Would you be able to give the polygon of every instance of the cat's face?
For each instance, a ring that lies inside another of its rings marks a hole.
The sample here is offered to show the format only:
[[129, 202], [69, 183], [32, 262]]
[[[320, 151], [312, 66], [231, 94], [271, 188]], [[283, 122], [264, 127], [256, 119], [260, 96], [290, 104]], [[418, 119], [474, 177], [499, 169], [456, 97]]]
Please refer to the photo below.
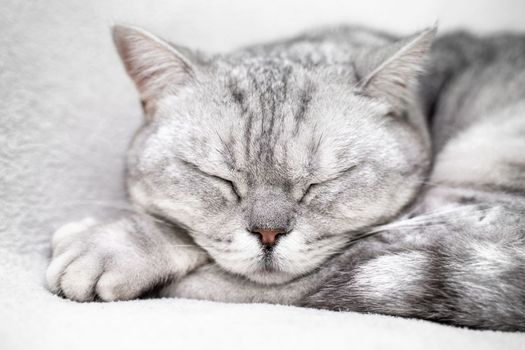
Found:
[[[399, 95], [380, 91], [388, 82], [372, 80], [384, 77], [373, 77], [357, 88], [353, 68], [337, 72], [329, 67], [306, 68], [301, 64], [274, 57], [219, 58], [198, 67], [178, 56], [163, 57], [155, 67], [133, 66], [138, 51], [129, 50], [130, 42], [145, 51], [148, 43], [154, 44], [153, 50], [167, 50], [163, 43], [139, 31], [120, 28], [116, 35], [119, 52], [128, 59], [127, 67], [147, 103], [149, 122], [139, 131], [130, 150], [128, 183], [132, 199], [144, 209], [185, 226], [197, 243], [207, 250], [212, 258], [225, 269], [261, 283], [282, 283], [313, 270], [329, 257], [342, 249], [360, 232], [393, 216], [414, 197], [428, 166], [428, 143], [426, 134], [421, 127], [418, 111], [411, 102], [391, 103]], [[167, 86], [161, 87], [159, 76], [164, 74]], [[173, 76], [165, 76], [166, 69], [177, 69]], [[171, 68], [166, 63], [167, 58], [177, 60]]]

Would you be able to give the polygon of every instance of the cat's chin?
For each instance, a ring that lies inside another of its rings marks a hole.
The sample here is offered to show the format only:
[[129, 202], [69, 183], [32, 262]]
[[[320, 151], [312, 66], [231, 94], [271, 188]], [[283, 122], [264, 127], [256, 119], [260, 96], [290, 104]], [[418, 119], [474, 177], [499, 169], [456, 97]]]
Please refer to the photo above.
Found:
[[244, 277], [253, 282], [261, 284], [268, 285], [283, 284], [291, 281], [298, 277], [298, 275], [282, 271], [276, 270], [269, 270], [265, 269], [263, 270], [259, 270], [252, 272], [243, 274]]

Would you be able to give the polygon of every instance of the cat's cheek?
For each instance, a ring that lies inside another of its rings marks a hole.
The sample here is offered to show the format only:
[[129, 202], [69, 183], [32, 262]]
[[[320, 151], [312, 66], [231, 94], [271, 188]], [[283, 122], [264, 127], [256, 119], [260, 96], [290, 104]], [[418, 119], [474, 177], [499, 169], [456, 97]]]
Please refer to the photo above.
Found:
[[227, 271], [244, 275], [251, 275], [260, 262], [260, 249], [258, 241], [253, 237], [239, 230], [228, 236], [229, 238], [220, 242], [214, 242], [212, 246], [208, 246], [207, 248], [214, 260]]

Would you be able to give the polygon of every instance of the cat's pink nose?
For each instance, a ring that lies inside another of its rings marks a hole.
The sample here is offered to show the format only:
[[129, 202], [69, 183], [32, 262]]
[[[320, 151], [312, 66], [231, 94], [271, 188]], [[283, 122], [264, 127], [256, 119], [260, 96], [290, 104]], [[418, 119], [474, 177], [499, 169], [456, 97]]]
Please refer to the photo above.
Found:
[[275, 245], [278, 236], [286, 233], [286, 230], [284, 229], [279, 228], [275, 229], [262, 229], [256, 228], [251, 230], [252, 233], [260, 235], [259, 236], [260, 240], [263, 245], [272, 246], [270, 245]]

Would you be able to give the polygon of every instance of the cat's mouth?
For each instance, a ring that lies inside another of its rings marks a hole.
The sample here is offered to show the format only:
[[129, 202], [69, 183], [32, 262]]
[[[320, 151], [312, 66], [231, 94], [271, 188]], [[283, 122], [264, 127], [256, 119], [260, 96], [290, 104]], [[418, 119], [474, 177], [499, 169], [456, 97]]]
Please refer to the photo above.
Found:
[[273, 246], [264, 246], [262, 249], [262, 264], [266, 267], [270, 269], [272, 268], [275, 263], [274, 251]]
[[[238, 276], [242, 276], [248, 280], [256, 283], [269, 285], [282, 284], [293, 280], [305, 273], [310, 272], [305, 267], [300, 255], [298, 260], [293, 258], [299, 254], [295, 252], [294, 246], [290, 246], [290, 242], [286, 240], [277, 240], [271, 244], [261, 244], [262, 242], [251, 239], [248, 246], [244, 245], [239, 246], [231, 255], [226, 252], [212, 250], [214, 260], [225, 270]], [[309, 263], [315, 263], [313, 260]]]
[[249, 266], [240, 267], [243, 265], [231, 264], [231, 260], [227, 261], [219, 259], [216, 260], [224, 269], [233, 273], [240, 275], [253, 282], [261, 284], [270, 285], [281, 284], [286, 283], [300, 276], [287, 268], [275, 253], [274, 251], [269, 251], [261, 253]]
[[288, 282], [298, 276], [289, 272], [284, 269], [279, 262], [278, 258], [272, 249], [267, 249], [269, 250], [264, 250], [257, 266], [254, 270], [249, 273], [245, 274], [245, 277], [254, 282], [265, 284], [280, 284]]

